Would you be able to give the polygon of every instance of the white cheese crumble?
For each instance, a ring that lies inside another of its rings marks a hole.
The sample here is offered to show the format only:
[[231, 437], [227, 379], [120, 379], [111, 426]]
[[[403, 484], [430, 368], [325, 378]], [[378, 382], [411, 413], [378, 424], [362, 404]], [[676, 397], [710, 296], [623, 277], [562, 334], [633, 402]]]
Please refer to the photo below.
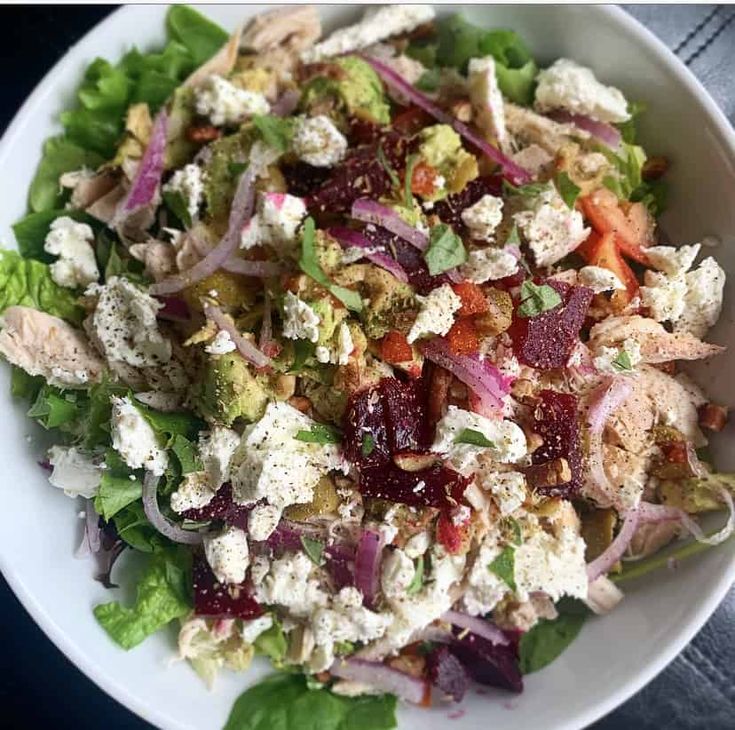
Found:
[[624, 289], [624, 285], [616, 274], [610, 270], [604, 267], [590, 265], [582, 267], [578, 272], [578, 280], [579, 284], [590, 289], [596, 294], [608, 291]]
[[221, 76], [213, 74], [206, 79], [196, 91], [196, 110], [199, 115], [206, 116], [216, 126], [235, 126], [251, 116], [268, 114], [270, 110], [270, 105], [263, 94], [239, 88]]
[[215, 495], [215, 491], [210, 484], [207, 474], [204, 472], [193, 472], [184, 476], [182, 481], [177, 490], [172, 493], [170, 499], [171, 508], [177, 513], [181, 513], [193, 509], [200, 509], [209, 504]]
[[483, 196], [475, 203], [464, 210], [461, 215], [462, 222], [469, 230], [472, 238], [479, 241], [492, 242], [495, 230], [502, 220], [503, 203], [502, 198], [487, 194]]
[[221, 426], [214, 426], [211, 431], [201, 433], [199, 437], [199, 457], [202, 463], [210, 484], [215, 490], [230, 479], [230, 462], [240, 443], [240, 435], [234, 430]]
[[644, 286], [640, 288], [641, 300], [643, 305], [648, 308], [650, 316], [658, 322], [675, 321], [683, 314], [685, 304], [684, 300], [687, 290], [686, 280], [683, 275], [669, 277], [662, 273], [647, 270], [644, 274]]
[[560, 58], [553, 65], [538, 74], [535, 96], [535, 106], [539, 111], [544, 112], [556, 109], [563, 109], [572, 113], [588, 116], [603, 122], [616, 123], [627, 121], [630, 117], [627, 101], [621, 91], [614, 87], [605, 85], [598, 81], [592, 70], [568, 59]]
[[433, 19], [436, 13], [431, 5], [390, 5], [368, 9], [361, 20], [357, 23], [334, 32], [325, 40], [302, 53], [302, 60], [307, 64], [323, 58], [345, 54], [370, 46], [392, 36], [408, 32]]
[[454, 315], [462, 306], [461, 300], [455, 293], [450, 285], [445, 284], [433, 290], [425, 297], [416, 296], [421, 305], [420, 310], [407, 337], [407, 342], [411, 344], [420, 338], [431, 334], [444, 335], [448, 333], [454, 322]]
[[[435, 439], [431, 448], [433, 452], [443, 454], [453, 467], [463, 474], [468, 475], [477, 469], [477, 456], [486, 452], [492, 455], [493, 459], [502, 463], [516, 463], [527, 453], [527, 442], [523, 430], [513, 421], [500, 419], [492, 420], [481, 415], [449, 405], [446, 415], [437, 423]], [[493, 444], [487, 447], [455, 442], [465, 430], [477, 431]]]
[[266, 192], [261, 194], [258, 200], [258, 208], [257, 212], [243, 230], [241, 235], [240, 248], [247, 249], [263, 244], [270, 245], [279, 255], [286, 256], [295, 253], [295, 245], [298, 231], [307, 213], [306, 205], [301, 198], [285, 193]]
[[479, 249], [470, 251], [467, 262], [460, 267], [460, 273], [463, 278], [478, 284], [501, 279], [514, 274], [519, 268], [518, 258], [506, 250], [488, 247], [484, 249]]
[[335, 349], [325, 346], [318, 346], [315, 350], [315, 356], [318, 362], [326, 364], [330, 364], [347, 365], [350, 356], [354, 349], [354, 344], [349, 327], [346, 323], [341, 323], [337, 333], [337, 341]]
[[270, 629], [273, 625], [273, 618], [269, 615], [264, 615], [254, 619], [243, 621], [241, 632], [242, 639], [248, 644], [252, 644], [261, 634]]
[[596, 369], [601, 372], [617, 375], [622, 375], [626, 374], [626, 369], [615, 365], [615, 362], [619, 360], [622, 354], [625, 353], [630, 364], [631, 369], [634, 369], [642, 360], [640, 344], [635, 340], [630, 338], [626, 338], [619, 347], [612, 347], [602, 346], [596, 350], [593, 362]]
[[44, 251], [60, 258], [49, 266], [51, 275], [54, 282], [62, 287], [75, 288], [88, 285], [98, 280], [100, 275], [93, 248], [94, 234], [90, 226], [83, 223], [79, 223], [67, 216], [62, 216], [57, 218], [52, 222], [44, 243]]
[[160, 446], [154, 430], [140, 411], [127, 396], [121, 398], [114, 395], [111, 399], [112, 406], [111, 425], [112, 446], [117, 451], [128, 466], [133, 469], [144, 468], [156, 476], [161, 476], [164, 472], [168, 463], [167, 452]]
[[332, 167], [344, 159], [348, 147], [347, 138], [339, 131], [330, 118], [324, 115], [313, 117], [301, 117], [297, 119], [292, 143], [294, 152], [299, 159], [315, 167]]
[[179, 193], [182, 197], [186, 204], [187, 211], [192, 221], [196, 221], [198, 217], [200, 205], [204, 197], [204, 184], [202, 170], [197, 164], [188, 164], [176, 171], [169, 180], [163, 187], [163, 192], [168, 192]]
[[87, 289], [87, 295], [98, 295], [98, 299], [91, 321], [92, 333], [108, 360], [112, 362], [122, 362], [134, 367], [158, 367], [171, 359], [171, 342], [160, 333], [156, 317], [159, 310], [163, 305], [124, 278], [112, 276], [104, 286], [93, 285]]
[[482, 469], [475, 473], [475, 481], [482, 489], [490, 493], [502, 516], [510, 515], [523, 505], [526, 499], [526, 481], [524, 475], [519, 472], [492, 472]]
[[474, 113], [474, 120], [476, 124], [486, 137], [495, 140], [502, 151], [506, 153], [512, 152], [509, 134], [506, 127], [503, 97], [499, 87], [496, 72], [495, 59], [491, 56], [480, 58], [474, 58], [470, 60], [468, 68], [468, 78], [469, 94]]
[[467, 589], [462, 598], [462, 603], [465, 611], [472, 616], [488, 614], [511, 588], [502, 579], [489, 569], [490, 564], [500, 555], [502, 549], [497, 532], [493, 532], [486, 537], [481, 545], [474, 563], [466, 577]]
[[227, 354], [237, 349], [235, 344], [229, 332], [225, 330], [220, 330], [209, 344], [205, 346], [205, 350], [208, 354], [219, 355]]
[[726, 276], [724, 271], [714, 258], [710, 257], [704, 259], [698, 268], [685, 275], [687, 290], [685, 297], [685, 307], [683, 313], [674, 324], [674, 332], [687, 332], [699, 338], [703, 337], [709, 328], [715, 324], [720, 315], [723, 299], [723, 293]]
[[683, 245], [678, 247], [668, 246], [652, 246], [645, 249], [646, 256], [652, 265], [657, 269], [670, 276], [674, 276], [686, 273], [691, 267], [701, 248], [701, 244], [697, 243], [692, 245]]
[[315, 344], [319, 339], [319, 326], [321, 319], [312, 307], [288, 290], [284, 298], [284, 305], [283, 336], [290, 339], [306, 339]]
[[53, 445], [48, 452], [48, 460], [53, 468], [49, 481], [52, 485], [63, 490], [66, 495], [72, 497], [80, 496], [90, 499], [95, 496], [99, 487], [103, 472], [102, 467], [91, 454], [84, 453], [75, 447]]
[[251, 511], [248, 518], [248, 531], [252, 540], [257, 541], [262, 541], [267, 539], [273, 532], [276, 528], [281, 518], [281, 509], [277, 507], [267, 504], [255, 505]]
[[223, 584], [240, 584], [244, 581], [249, 564], [249, 551], [246, 533], [242, 529], [235, 526], [229, 526], [216, 536], [204, 536], [204, 550], [206, 559], [218, 581]]
[[531, 209], [517, 213], [512, 217], [527, 241], [539, 266], [550, 266], [566, 256], [584, 241], [589, 234], [589, 229], [584, 227], [583, 215], [578, 211], [570, 209], [555, 189], [540, 193], [534, 200]]
[[412, 559], [402, 550], [397, 549], [388, 553], [382, 562], [381, 571], [381, 584], [383, 592], [387, 597], [394, 597], [402, 595], [410, 585], [415, 576], [415, 567]]

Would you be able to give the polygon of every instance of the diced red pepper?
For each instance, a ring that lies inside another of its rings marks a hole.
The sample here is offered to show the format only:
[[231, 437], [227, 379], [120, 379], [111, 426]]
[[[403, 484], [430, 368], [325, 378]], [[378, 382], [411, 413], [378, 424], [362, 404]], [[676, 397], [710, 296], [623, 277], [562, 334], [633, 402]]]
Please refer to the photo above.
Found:
[[462, 317], [488, 312], [488, 304], [485, 296], [480, 286], [470, 281], [464, 281], [457, 284], [453, 284], [452, 288], [457, 296], [461, 299], [462, 304], [460, 309], [457, 314]]
[[391, 331], [382, 338], [380, 346], [380, 351], [381, 359], [391, 364], [395, 364], [409, 361], [413, 359], [413, 352], [411, 346], [408, 342], [405, 335], [398, 331]]
[[469, 355], [477, 352], [480, 344], [478, 332], [471, 317], [461, 317], [456, 320], [446, 337], [452, 353], [458, 355]]
[[411, 178], [411, 192], [424, 197], [433, 195], [436, 191], [439, 174], [435, 168], [424, 161], [420, 161], [414, 166]]
[[437, 520], [436, 529], [436, 540], [451, 554], [457, 554], [462, 552], [468, 541], [469, 537], [469, 522], [458, 525], [455, 525], [450, 514], [442, 512]]
[[593, 231], [588, 238], [577, 250], [588, 264], [605, 268], [613, 272], [625, 286], [625, 292], [616, 291], [612, 297], [622, 305], [626, 304], [636, 296], [639, 286], [638, 280], [630, 267], [623, 258], [616, 244], [616, 239], [614, 233], [610, 232], [601, 235]]

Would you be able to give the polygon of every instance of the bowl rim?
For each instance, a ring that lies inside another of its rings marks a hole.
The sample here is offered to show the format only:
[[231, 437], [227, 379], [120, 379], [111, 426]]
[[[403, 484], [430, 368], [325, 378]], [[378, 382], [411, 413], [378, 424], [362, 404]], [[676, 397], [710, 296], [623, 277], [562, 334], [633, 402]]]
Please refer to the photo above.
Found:
[[[7, 556], [0, 554], [0, 571], [18, 600], [47, 638], [89, 679], [115, 701], [148, 722], [162, 728], [171, 727], [169, 718], [143, 699], [135, 695], [95, 663], [93, 659], [79, 649], [69, 635], [57, 627], [52, 616], [32, 592], [26, 589], [22, 576], [16, 572]], [[571, 730], [586, 727], [618, 707], [652, 680], [683, 650], [714, 612], [735, 580], [735, 550], [716, 587], [703, 598], [698, 608], [688, 619], [679, 633], [603, 701], [579, 713], [556, 728]], [[640, 45], [654, 52], [658, 61], [684, 84], [688, 92], [702, 105], [723, 145], [735, 164], [735, 131], [724, 113], [690, 69], [670, 48], [639, 21], [620, 7], [609, 5], [585, 6], [588, 12], [597, 13], [620, 26]], [[98, 22], [74, 44], [64, 54], [44, 76], [18, 110], [0, 139], [0, 162], [6, 151], [23, 133], [24, 120], [34, 108], [56, 93], [56, 82], [76, 48], [98, 34], [107, 32], [124, 15], [131, 15], [141, 12], [136, 5], [120, 7]]]

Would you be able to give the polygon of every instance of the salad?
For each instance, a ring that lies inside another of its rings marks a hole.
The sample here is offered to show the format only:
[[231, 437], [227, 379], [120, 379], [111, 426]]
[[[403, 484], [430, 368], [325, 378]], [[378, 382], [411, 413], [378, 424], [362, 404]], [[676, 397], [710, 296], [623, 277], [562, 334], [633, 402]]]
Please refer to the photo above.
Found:
[[[112, 593], [93, 613], [108, 638], [129, 650], [173, 623], [180, 654], [210, 687], [220, 669], [243, 673], [258, 654], [272, 662], [274, 675], [245, 691], [232, 710], [227, 729], [297, 728], [305, 711], [321, 718], [319, 728], [394, 728], [396, 700], [433, 707], [460, 701], [472, 682], [521, 693], [524, 675], [548, 665], [571, 643], [589, 616], [610, 612], [623, 598], [623, 583], [726, 540], [733, 531], [733, 475], [716, 472], [706, 455], [707, 440], [728, 418], [680, 368], [680, 362], [715, 357], [724, 349], [705, 340], [721, 311], [725, 272], [700, 244], [670, 245], [655, 223], [665, 204], [667, 159], [648, 155], [636, 141], [636, 121], [644, 107], [571, 58], [540, 65], [514, 30], [478, 28], [457, 15], [436, 19], [431, 5], [368, 8], [362, 20], [324, 37], [314, 7], [290, 7], [261, 14], [231, 36], [189, 7], [175, 5], [167, 14], [168, 43], [157, 53], [129, 52], [116, 64], [97, 58], [84, 75], [76, 106], [62, 114], [63, 133], [47, 141], [29, 193], [29, 213], [14, 226], [18, 249], [0, 251], [0, 352], [12, 367], [12, 392], [54, 442], [41, 463], [52, 486], [83, 504], [84, 538], [77, 554], [97, 560], [96, 576]], [[147, 560], [132, 605], [117, 599], [118, 560], [135, 551]], [[697, 517], [719, 510], [725, 526], [705, 533]]]

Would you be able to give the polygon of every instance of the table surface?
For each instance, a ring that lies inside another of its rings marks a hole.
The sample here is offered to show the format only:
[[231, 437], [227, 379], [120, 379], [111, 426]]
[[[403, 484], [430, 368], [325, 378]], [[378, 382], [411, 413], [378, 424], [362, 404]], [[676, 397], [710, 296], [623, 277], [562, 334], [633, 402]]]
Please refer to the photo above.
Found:
[[[143, 730], [150, 727], [103, 693], [62, 655], [35, 625], [0, 576], [0, 614], [6, 627], [0, 659], [0, 705], [4, 718], [23, 718], [21, 727], [30, 728], [55, 726], [63, 713], [64, 725], [79, 730], [93, 730], [104, 724], [106, 730]], [[669, 730], [719, 729], [733, 728], [735, 713], [735, 589], [731, 590], [721, 606], [693, 641], [669, 667], [628, 702], [594, 725], [595, 730], [616, 730], [620, 728], [658, 730], [664, 722]], [[4, 40], [6, 58], [15, 61], [0, 68], [0, 84], [6, 100], [0, 108], [0, 133], [5, 129], [15, 111], [45, 73], [75, 41], [112, 10], [112, 6], [6, 6], [0, 10], [0, 20], [14, 31]], [[623, 6], [656, 33], [691, 67], [726, 113], [731, 122], [735, 122], [735, 82], [731, 76], [732, 50], [735, 45], [735, 8], [712, 5], [684, 6], [648, 6]]]

